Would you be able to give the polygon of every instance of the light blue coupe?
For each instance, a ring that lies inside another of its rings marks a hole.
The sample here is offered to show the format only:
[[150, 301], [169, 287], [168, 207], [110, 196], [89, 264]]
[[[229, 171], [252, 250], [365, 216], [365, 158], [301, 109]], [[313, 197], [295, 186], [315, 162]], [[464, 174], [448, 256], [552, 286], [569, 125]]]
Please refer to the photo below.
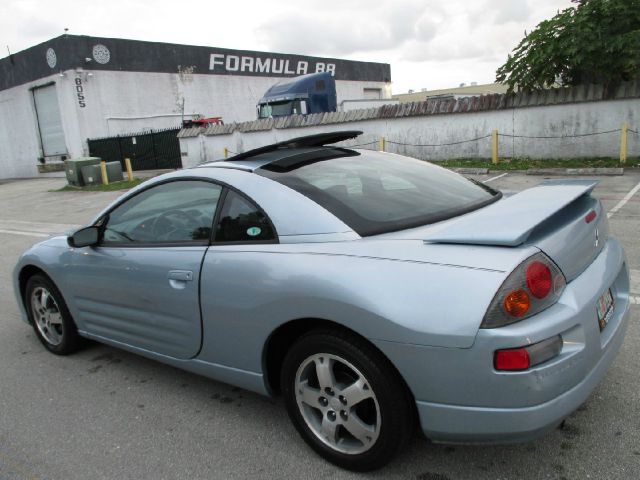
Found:
[[332, 146], [361, 132], [338, 132], [303, 137], [239, 154], [233, 158], [159, 176], [128, 192], [98, 215], [91, 225], [70, 235], [46, 239], [23, 254], [14, 270], [15, 294], [25, 316], [48, 351], [66, 355], [79, 348], [83, 336], [265, 395], [282, 395], [291, 419], [306, 442], [329, 461], [352, 470], [370, 470], [385, 464], [405, 443], [418, 423], [426, 436], [436, 442], [504, 442], [530, 440], [553, 428], [582, 403], [604, 375], [623, 342], [629, 315], [629, 280], [624, 252], [617, 240], [609, 236], [607, 219], [600, 202], [591, 196], [595, 181], [550, 181], [506, 198], [499, 191], [428, 163], [397, 155]]

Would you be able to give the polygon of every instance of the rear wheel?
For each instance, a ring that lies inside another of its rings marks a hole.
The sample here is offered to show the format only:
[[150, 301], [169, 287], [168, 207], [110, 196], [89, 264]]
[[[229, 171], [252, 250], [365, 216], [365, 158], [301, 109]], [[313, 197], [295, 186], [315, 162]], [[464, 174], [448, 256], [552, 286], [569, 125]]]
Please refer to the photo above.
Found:
[[75, 352], [81, 346], [81, 339], [78, 334], [76, 327], [61, 294], [53, 282], [44, 275], [37, 274], [28, 279], [25, 293], [26, 305], [32, 325], [39, 340], [50, 352], [60, 355], [65, 355]]
[[285, 357], [281, 378], [282, 389], [288, 412], [295, 426], [306, 442], [323, 457], [341, 467], [358, 471], [372, 470], [386, 464], [409, 439], [413, 430], [410, 399], [405, 386], [394, 369], [381, 354], [365, 341], [355, 336], [340, 332], [313, 332], [302, 337], [295, 343]]

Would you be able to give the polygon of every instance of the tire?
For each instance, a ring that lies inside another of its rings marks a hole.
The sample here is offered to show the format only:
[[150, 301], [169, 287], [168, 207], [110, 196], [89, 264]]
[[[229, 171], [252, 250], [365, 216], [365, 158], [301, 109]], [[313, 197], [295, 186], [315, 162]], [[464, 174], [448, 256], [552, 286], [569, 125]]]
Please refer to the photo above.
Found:
[[60, 292], [53, 282], [47, 277], [37, 273], [28, 279], [25, 290], [25, 305], [31, 322], [37, 337], [47, 350], [57, 355], [67, 355], [73, 353], [79, 349], [82, 343], [75, 324]]
[[381, 467], [390, 461], [397, 452], [403, 448], [412, 435], [415, 427], [411, 397], [406, 386], [388, 360], [366, 341], [345, 331], [312, 331], [300, 337], [286, 354], [281, 373], [281, 388], [288, 413], [294, 425], [307, 444], [327, 460], [343, 468], [356, 471], [370, 471]]

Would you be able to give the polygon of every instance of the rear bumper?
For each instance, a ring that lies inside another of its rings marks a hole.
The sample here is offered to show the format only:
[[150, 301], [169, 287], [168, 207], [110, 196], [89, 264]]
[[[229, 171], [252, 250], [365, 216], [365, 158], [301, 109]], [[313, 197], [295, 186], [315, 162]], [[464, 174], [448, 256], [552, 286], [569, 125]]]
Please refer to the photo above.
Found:
[[[623, 249], [615, 239], [609, 239], [600, 254], [584, 272], [568, 284], [558, 303], [534, 316], [505, 327], [479, 330], [471, 348], [443, 348], [383, 342], [375, 342], [397, 367], [414, 395], [422, 429], [427, 437], [437, 442], [458, 443], [501, 443], [531, 440], [552, 429], [584, 402], [603, 377], [623, 343], [629, 319], [629, 278]], [[493, 366], [493, 354], [497, 349], [516, 348], [542, 341], [559, 335], [563, 342], [562, 351], [557, 357], [525, 371], [513, 372], [496, 371]], [[596, 306], [598, 300], [609, 288], [615, 300], [613, 317], [601, 333], [597, 323]]]
[[555, 428], [570, 414], [586, 401], [589, 395], [602, 379], [616, 356], [624, 340], [629, 318], [629, 304], [627, 303], [615, 333], [610, 340], [606, 351], [597, 364], [580, 383], [564, 393], [545, 403], [525, 408], [499, 408], [469, 407], [416, 401], [423, 432], [434, 442], [453, 443], [503, 443], [528, 441], [536, 438]]

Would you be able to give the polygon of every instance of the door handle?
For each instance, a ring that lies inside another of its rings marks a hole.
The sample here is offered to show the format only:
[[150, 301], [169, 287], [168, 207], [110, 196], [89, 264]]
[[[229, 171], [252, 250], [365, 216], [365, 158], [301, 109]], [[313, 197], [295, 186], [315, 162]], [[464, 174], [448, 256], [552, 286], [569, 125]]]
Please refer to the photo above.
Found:
[[193, 272], [186, 270], [173, 270], [168, 272], [168, 276], [167, 277], [169, 280], [173, 280], [185, 282], [193, 280]]

